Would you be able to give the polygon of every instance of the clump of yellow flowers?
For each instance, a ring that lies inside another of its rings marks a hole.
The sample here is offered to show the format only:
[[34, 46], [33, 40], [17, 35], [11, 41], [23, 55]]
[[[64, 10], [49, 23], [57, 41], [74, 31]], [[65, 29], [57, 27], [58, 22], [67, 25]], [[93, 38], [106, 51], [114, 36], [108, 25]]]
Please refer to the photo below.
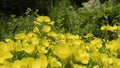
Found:
[[[87, 39], [89, 38], [93, 38], [91, 40], [87, 42], [81, 39], [83, 38], [78, 35], [74, 35], [70, 33], [66, 33], [64, 34], [60, 33], [56, 33], [56, 32], [52, 30], [54, 28], [54, 24], [55, 22], [51, 20], [48, 16], [38, 16], [34, 22], [34, 26], [33, 31], [30, 32], [26, 34], [25, 33], [21, 33], [15, 34], [15, 38], [14, 40], [7, 38], [3, 41], [0, 41], [0, 68], [119, 68], [120, 66], [120, 44], [119, 46], [120, 38], [119, 33], [118, 35], [118, 39], [105, 42], [104, 42], [102, 38], [100, 38], [94, 37], [94, 35], [90, 33], [83, 37]], [[114, 31], [118, 31], [120, 30], [120, 26], [110, 26], [106, 25], [108, 26], [103, 26], [102, 25], [101, 30]]]
[[115, 26], [117, 25], [112, 26], [108, 25], [105, 25], [101, 27], [101, 31], [102, 30], [115, 31], [120, 30], [120, 26]]

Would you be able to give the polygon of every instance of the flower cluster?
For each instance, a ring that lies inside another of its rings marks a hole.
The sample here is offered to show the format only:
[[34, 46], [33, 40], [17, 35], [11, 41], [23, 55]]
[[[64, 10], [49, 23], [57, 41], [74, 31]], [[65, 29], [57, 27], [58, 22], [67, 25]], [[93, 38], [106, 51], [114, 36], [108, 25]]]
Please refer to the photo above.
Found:
[[101, 30], [114, 31], [120, 30], [120, 26], [115, 26], [117, 25], [112, 26], [108, 25], [105, 25], [101, 27]]
[[[100, 38], [94, 37], [94, 35], [89, 33], [85, 36], [84, 37], [84, 38], [89, 39], [89, 37], [93, 38], [89, 41], [85, 41], [78, 35], [74, 35], [70, 33], [65, 33], [65, 34], [53, 32], [52, 27], [54, 26], [54, 22], [50, 20], [50, 18], [46, 16], [40, 16], [38, 17], [37, 17], [35, 22], [33, 22], [37, 25], [35, 25], [33, 31], [30, 32], [26, 34], [25, 33], [21, 33], [15, 34], [15, 40], [13, 40], [6, 38], [5, 41], [0, 41], [0, 68], [119, 68], [120, 66], [120, 47], [119, 45], [120, 39], [119, 37], [115, 40], [104, 42], [102, 38]], [[100, 28], [103, 30], [108, 28], [104, 27]], [[114, 29], [109, 29], [112, 30]]]

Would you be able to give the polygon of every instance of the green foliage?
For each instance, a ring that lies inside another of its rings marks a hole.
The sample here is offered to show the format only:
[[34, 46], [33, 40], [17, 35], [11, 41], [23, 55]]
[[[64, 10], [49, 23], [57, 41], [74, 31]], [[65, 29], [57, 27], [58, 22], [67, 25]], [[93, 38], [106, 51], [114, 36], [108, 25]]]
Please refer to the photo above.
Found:
[[5, 36], [7, 33], [6, 31], [8, 28], [6, 24], [7, 19], [7, 17], [5, 21], [3, 17], [0, 19], [0, 40], [2, 40]]
[[37, 15], [37, 9], [36, 12], [34, 12], [29, 8], [28, 8], [25, 14], [27, 15], [24, 17], [23, 16], [17, 17], [14, 15], [9, 16], [11, 17], [2, 17], [0, 20], [0, 40], [4, 39], [5, 38], [14, 38], [14, 35], [17, 33], [21, 33], [22, 32], [26, 33], [32, 30], [33, 26], [34, 19]]
[[114, 5], [114, 1], [109, 0], [104, 3], [101, 4], [99, 1], [100, 0], [89, 0], [88, 2], [84, 3], [83, 4], [84, 7], [76, 8], [75, 9], [72, 5], [71, 7], [69, 0], [61, 0], [61, 1], [57, 3], [54, 7], [51, 8], [50, 16], [56, 23], [56, 31], [61, 32], [69, 32], [74, 34], [85, 35], [88, 33], [92, 33], [96, 36], [98, 37], [102, 37], [104, 36], [104, 32], [101, 31], [100, 28], [102, 25], [108, 25], [106, 24], [113, 25], [119, 25], [119, 6], [120, 8], [119, 4]]
[[120, 4], [116, 4], [118, 5], [114, 5], [114, 7], [113, 7], [111, 12], [109, 18], [110, 21], [109, 21], [111, 25], [120, 25], [120, 11], [119, 13], [120, 9]]
[[111, 5], [109, 3], [109, 7], [107, 4], [99, 4], [101, 3], [97, 0], [96, 1], [94, 0], [90, 0], [89, 2], [82, 4], [85, 6], [83, 8], [79, 8], [77, 11], [79, 18], [80, 27], [81, 31], [80, 31], [82, 35], [84, 35], [88, 33], [93, 33], [95, 36], [100, 37], [102, 32], [101, 32], [99, 28], [106, 23], [107, 19], [108, 15], [109, 16], [112, 9]]
[[[106, 16], [105, 12], [107, 11], [107, 9], [105, 10], [103, 8], [104, 6], [99, 4], [101, 3], [97, 0], [93, 5], [94, 0], [91, 0], [87, 3], [83, 4], [84, 6], [84, 7], [76, 9], [74, 9], [74, 7], [69, 4], [71, 3], [67, 0], [62, 0], [51, 9], [50, 15], [53, 20], [56, 21], [56, 27], [58, 31], [69, 32], [75, 34], [83, 35], [87, 33], [95, 31], [95, 32], [97, 31], [101, 31], [98, 29], [93, 29], [96, 28], [101, 27], [99, 26], [100, 22], [98, 22], [98, 19], [104, 16], [105, 14]], [[96, 33], [99, 34], [99, 33], [100, 32]], [[103, 10], [105, 11], [104, 13]]]
[[56, 27], [56, 31], [57, 31], [60, 32], [58, 31], [63, 32], [70, 32], [75, 34], [79, 33], [79, 29], [78, 31], [79, 26], [78, 15], [74, 9], [72, 5], [71, 7], [69, 0], [62, 0], [58, 2], [55, 6], [51, 8], [50, 16], [55, 22], [56, 20], [56, 25], [55, 23]]

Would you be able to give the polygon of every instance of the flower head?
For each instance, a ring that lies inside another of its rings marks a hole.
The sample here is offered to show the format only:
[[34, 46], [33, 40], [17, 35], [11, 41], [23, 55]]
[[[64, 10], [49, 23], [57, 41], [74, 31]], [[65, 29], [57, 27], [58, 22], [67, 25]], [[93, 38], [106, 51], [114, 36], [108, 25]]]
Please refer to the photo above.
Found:
[[53, 53], [59, 57], [59, 58], [64, 60], [68, 58], [72, 53], [72, 49], [69, 45], [65, 44], [61, 44], [58, 46], [56, 46], [52, 48]]
[[43, 26], [43, 31], [46, 32], [50, 32], [51, 28], [50, 26], [46, 25]]
[[36, 26], [33, 30], [34, 33], [39, 33], [39, 30]]
[[41, 23], [44, 22], [50, 22], [50, 18], [47, 16], [38, 16], [36, 19], [37, 21]]
[[34, 61], [31, 65], [31, 68], [47, 68], [48, 62], [47, 57], [44, 55], [39, 58], [35, 60]]
[[90, 59], [90, 57], [89, 53], [85, 52], [87, 51], [83, 49], [78, 49], [80, 48], [76, 49], [74, 53], [75, 61], [80, 62], [84, 64], [88, 64]]
[[55, 58], [51, 56], [49, 56], [48, 61], [49, 59], [50, 66], [51, 68], [60, 67], [63, 65]]

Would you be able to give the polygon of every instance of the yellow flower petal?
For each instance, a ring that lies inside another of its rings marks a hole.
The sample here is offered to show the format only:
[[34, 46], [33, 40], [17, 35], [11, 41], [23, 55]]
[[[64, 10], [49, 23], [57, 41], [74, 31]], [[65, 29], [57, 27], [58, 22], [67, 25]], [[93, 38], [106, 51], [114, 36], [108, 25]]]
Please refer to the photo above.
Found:
[[61, 44], [58, 46], [53, 47], [52, 52], [53, 50], [53, 53], [59, 57], [59, 58], [64, 60], [68, 58], [72, 53], [72, 48], [68, 46], [70, 45], [65, 44]]
[[41, 56], [40, 58], [35, 60], [31, 65], [31, 68], [47, 68], [48, 62], [47, 57], [45, 56]]
[[83, 49], [78, 49], [80, 48], [76, 49], [74, 53], [75, 61], [80, 62], [84, 64], [88, 64], [90, 59], [89, 53], [85, 52], [87, 51]]
[[63, 65], [58, 61], [57, 60], [57, 59], [51, 56], [49, 56], [48, 60], [49, 58], [50, 67], [52, 68], [61, 67]]
[[24, 40], [26, 36], [24, 33], [20, 33], [15, 35], [15, 39], [20, 40]]
[[46, 32], [50, 32], [51, 31], [51, 27], [47, 25], [44, 25], [43, 27], [43, 31]]
[[37, 21], [41, 23], [44, 22], [50, 22], [50, 18], [47, 16], [38, 16], [36, 19]]
[[33, 30], [34, 33], [39, 33], [39, 30], [36, 26]]
[[49, 36], [54, 37], [54, 38], [58, 35], [54, 32], [52, 31], [47, 33], [48, 35]]

